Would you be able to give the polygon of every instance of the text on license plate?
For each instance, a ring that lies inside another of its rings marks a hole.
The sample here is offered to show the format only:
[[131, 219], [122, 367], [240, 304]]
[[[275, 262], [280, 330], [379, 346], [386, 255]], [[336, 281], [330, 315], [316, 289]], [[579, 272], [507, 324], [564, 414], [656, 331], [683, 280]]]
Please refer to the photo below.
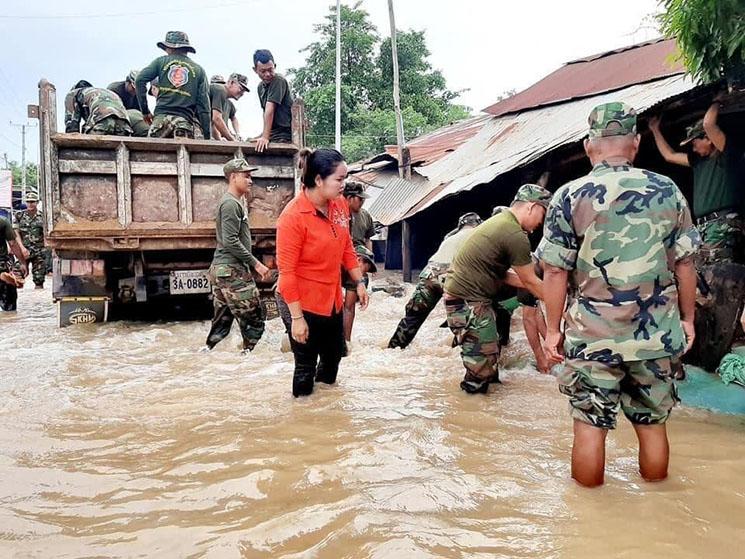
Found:
[[189, 270], [185, 271], [170, 271], [170, 294], [184, 294], [209, 293], [211, 289], [207, 274], [208, 270]]

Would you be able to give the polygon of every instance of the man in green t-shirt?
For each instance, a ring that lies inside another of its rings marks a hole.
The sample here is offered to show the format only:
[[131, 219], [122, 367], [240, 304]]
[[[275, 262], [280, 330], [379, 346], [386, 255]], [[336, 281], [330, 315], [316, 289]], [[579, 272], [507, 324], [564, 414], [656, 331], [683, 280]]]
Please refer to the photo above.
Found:
[[[528, 235], [542, 224], [552, 194], [540, 185], [526, 184], [519, 189], [509, 209], [501, 212], [482, 223], [465, 242], [454, 258], [445, 280], [444, 295], [448, 324], [461, 348], [461, 354], [466, 373], [460, 387], [468, 393], [487, 393], [489, 383], [499, 381], [498, 366], [500, 347], [493, 301], [503, 299], [500, 295], [503, 286], [525, 287], [539, 299], [543, 299], [542, 282], [535, 274]], [[514, 270], [515, 276], [509, 270]]]
[[251, 172], [257, 170], [242, 159], [234, 159], [225, 164], [223, 170], [228, 183], [228, 189], [219, 204], [216, 215], [216, 249], [208, 275], [213, 287], [214, 314], [206, 345], [210, 350], [228, 335], [234, 319], [238, 321], [243, 339], [244, 352], [252, 351], [263, 334], [265, 315], [259, 292], [251, 273], [251, 267], [265, 280], [271, 271], [250, 252], [252, 247], [249, 221], [242, 201], [252, 187]]
[[693, 211], [702, 239], [702, 246], [696, 258], [698, 266], [722, 262], [736, 262], [745, 263], [743, 256], [745, 229], [741, 213], [745, 196], [745, 175], [742, 146], [736, 145], [733, 138], [729, 138], [718, 125], [719, 112], [723, 95], [718, 94], [702, 119], [687, 129], [687, 134], [681, 145], [691, 147], [688, 153], [675, 151], [665, 139], [660, 130], [660, 117], [652, 117], [648, 123], [659, 151], [667, 162], [692, 168], [694, 177]]
[[264, 125], [262, 133], [256, 140], [256, 151], [263, 152], [269, 142], [292, 143], [292, 109], [293, 99], [289, 84], [282, 75], [275, 73], [276, 68], [272, 53], [265, 49], [260, 49], [253, 54], [254, 70], [261, 80], [257, 90], [261, 106], [264, 112]]
[[[211, 139], [211, 117], [207, 78], [203, 68], [188, 57], [188, 53], [196, 53], [195, 49], [190, 45], [187, 34], [179, 31], [169, 31], [164, 41], [156, 44], [168, 54], [156, 59], [140, 71], [135, 81], [139, 106], [145, 121], [150, 124], [149, 136], [167, 138], [178, 137], [195, 138], [195, 121], [198, 121], [204, 139]], [[146, 84], [158, 78], [158, 94], [154, 117], [149, 111], [146, 95]]]
[[247, 76], [233, 72], [224, 84], [212, 80], [209, 87], [212, 116], [213, 134], [213, 139], [224, 139], [230, 141], [234, 141], [237, 139], [229, 129], [228, 124], [231, 112], [235, 115], [235, 108], [231, 101], [240, 99], [244, 93], [250, 91], [248, 85]]
[[26, 252], [10, 221], [0, 216], [0, 311], [15, 311], [17, 302], [17, 287], [23, 285], [23, 280], [16, 275], [11, 259], [10, 252], [17, 258], [20, 265], [21, 276], [25, 277], [28, 273], [26, 265]]
[[139, 110], [139, 105], [136, 94], [135, 81], [138, 73], [137, 70], [131, 70], [124, 81], [113, 82], [108, 85], [107, 89], [117, 94], [121, 100], [126, 110]]

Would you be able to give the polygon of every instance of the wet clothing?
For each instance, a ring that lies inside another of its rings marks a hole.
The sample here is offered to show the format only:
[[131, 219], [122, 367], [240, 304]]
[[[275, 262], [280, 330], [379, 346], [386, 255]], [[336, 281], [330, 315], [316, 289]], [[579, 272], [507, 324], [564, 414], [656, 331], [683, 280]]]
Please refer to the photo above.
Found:
[[[147, 103], [146, 86], [157, 77], [159, 81], [159, 89], [150, 136], [159, 137], [172, 137], [181, 131], [180, 135], [194, 138], [193, 121], [198, 121], [205, 139], [209, 139], [211, 130], [211, 113], [207, 77], [201, 66], [183, 54], [160, 56], [140, 71], [136, 80], [137, 95], [141, 112], [146, 116], [150, 113]], [[163, 126], [165, 116], [181, 118], [173, 119], [172, 126]], [[156, 121], [160, 122], [155, 134], [152, 129], [156, 127]], [[191, 131], [190, 135], [185, 131]]]
[[15, 233], [12, 224], [6, 219], [0, 216], [0, 260], [5, 260], [9, 258], [8, 243], [9, 242], [15, 241]]
[[139, 104], [136, 93], [130, 93], [126, 86], [126, 81], [117, 81], [108, 85], [107, 89], [117, 94], [121, 100], [126, 110], [134, 109], [135, 110], [139, 110]]
[[257, 89], [261, 107], [265, 112], [267, 102], [271, 102], [275, 104], [274, 116], [270, 136], [270, 141], [288, 142], [292, 142], [292, 109], [293, 99], [289, 84], [285, 78], [279, 74], [275, 74], [273, 80], [268, 84], [261, 82]]
[[86, 87], [70, 90], [65, 99], [65, 132], [70, 133], [80, 133], [81, 120], [84, 121], [82, 133], [92, 134], [132, 135], [132, 130], [129, 123], [127, 112], [118, 96], [107, 89]]
[[226, 264], [247, 270], [254, 267], [258, 262], [257, 258], [251, 253], [252, 243], [249, 222], [243, 205], [240, 200], [228, 192], [226, 192], [219, 203], [216, 218], [216, 235], [217, 243], [213, 259], [213, 264]]
[[288, 303], [300, 301], [303, 310], [323, 316], [329, 316], [334, 312], [341, 312], [343, 305], [341, 286], [341, 268], [352, 270], [359, 267], [349, 232], [348, 215], [342, 202], [332, 199], [328, 204], [328, 216], [317, 210], [302, 190], [283, 210], [277, 222], [277, 259], [279, 270], [278, 290]]
[[512, 212], [504, 211], [487, 220], [475, 229], [453, 260], [450, 272], [445, 283], [445, 292], [468, 301], [490, 302], [497, 298], [507, 272], [513, 266], [523, 266], [531, 263], [531, 248], [527, 233], [523, 230]]
[[44, 220], [43, 215], [38, 209], [34, 215], [30, 214], [28, 210], [23, 210], [16, 214], [16, 221], [15, 228], [18, 229], [21, 239], [25, 247], [29, 252], [29, 256], [27, 262], [32, 272], [33, 283], [37, 286], [43, 286], [47, 271], [46, 262], [46, 254], [44, 244]]
[[728, 139], [724, 150], [708, 157], [701, 157], [694, 153], [689, 154], [689, 163], [693, 170], [694, 180], [694, 214], [697, 219], [722, 210], [740, 210], [745, 193], [745, 172], [743, 172], [743, 149]]
[[350, 232], [354, 246], [362, 245], [366, 246], [371, 237], [375, 235], [375, 230], [372, 217], [364, 208], [361, 208], [359, 212], [351, 214], [350, 227]]
[[569, 397], [572, 417], [576, 419], [602, 429], [615, 429], [619, 408], [633, 424], [650, 425], [665, 423], [678, 399], [673, 377], [672, 358], [666, 357], [652, 360], [610, 363], [593, 360], [568, 360], [557, 377], [560, 391]]

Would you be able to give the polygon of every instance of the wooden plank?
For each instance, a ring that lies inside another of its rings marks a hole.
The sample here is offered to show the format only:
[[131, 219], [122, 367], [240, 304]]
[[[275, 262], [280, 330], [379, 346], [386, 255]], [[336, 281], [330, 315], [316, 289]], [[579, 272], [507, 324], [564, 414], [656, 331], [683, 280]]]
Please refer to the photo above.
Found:
[[131, 179], [129, 159], [129, 151], [125, 144], [122, 143], [117, 150], [116, 173], [117, 171], [117, 209], [118, 221], [123, 227], [127, 227], [132, 221], [132, 200]]
[[52, 135], [56, 133], [57, 120], [56, 113], [56, 92], [54, 86], [46, 80], [41, 80], [39, 84], [40, 153], [41, 161], [40, 170], [41, 190], [45, 212], [45, 234], [49, 235], [54, 229], [54, 223], [59, 215], [59, 201], [60, 195], [56, 159], [57, 149], [51, 140]]
[[95, 161], [73, 160], [67, 160], [63, 159], [59, 161], [59, 173], [82, 174], [117, 174], [117, 162], [113, 161]]
[[155, 162], [135, 161], [131, 161], [130, 164], [132, 174], [141, 175], [176, 175], [178, 171], [178, 166], [176, 162]]
[[192, 202], [191, 167], [189, 153], [183, 144], [179, 149], [177, 156], [178, 180], [179, 219], [181, 223], [187, 226], [193, 221]]
[[[257, 165], [258, 169], [252, 173], [252, 178], [281, 179], [294, 179], [295, 175], [293, 167], [288, 165], [282, 166], [278, 165], [274, 166]], [[224, 177], [223, 168], [223, 164], [203, 163], [191, 163], [191, 176]]]

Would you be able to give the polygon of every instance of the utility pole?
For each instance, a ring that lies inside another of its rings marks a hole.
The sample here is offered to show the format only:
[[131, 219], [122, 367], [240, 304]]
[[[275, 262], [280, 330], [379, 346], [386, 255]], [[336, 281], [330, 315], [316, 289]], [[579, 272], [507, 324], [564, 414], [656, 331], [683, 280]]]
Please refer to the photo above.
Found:
[[9, 125], [21, 128], [22, 142], [22, 162], [21, 166], [22, 180], [22, 202], [26, 203], [27, 185], [26, 153], [26, 127], [35, 127], [35, 124], [32, 125], [27, 123], [23, 124], [16, 124], [11, 121]]
[[336, 85], [335, 116], [335, 148], [340, 151], [341, 149], [341, 5], [340, 0], [337, 0], [336, 5]]

